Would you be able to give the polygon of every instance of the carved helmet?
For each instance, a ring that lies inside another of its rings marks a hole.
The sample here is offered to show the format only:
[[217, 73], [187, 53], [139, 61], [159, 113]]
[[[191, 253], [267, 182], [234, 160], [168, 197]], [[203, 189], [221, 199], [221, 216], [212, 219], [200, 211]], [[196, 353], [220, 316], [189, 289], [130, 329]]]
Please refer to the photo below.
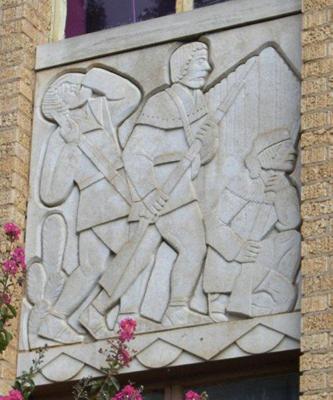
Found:
[[265, 152], [265, 151], [270, 149], [274, 146], [290, 140], [290, 135], [288, 129], [277, 129], [272, 131], [261, 134], [258, 135], [254, 141], [250, 153], [249, 152], [245, 159], [245, 164], [248, 169], [250, 173], [251, 178], [258, 178], [259, 174], [262, 167], [259, 160], [259, 156]]

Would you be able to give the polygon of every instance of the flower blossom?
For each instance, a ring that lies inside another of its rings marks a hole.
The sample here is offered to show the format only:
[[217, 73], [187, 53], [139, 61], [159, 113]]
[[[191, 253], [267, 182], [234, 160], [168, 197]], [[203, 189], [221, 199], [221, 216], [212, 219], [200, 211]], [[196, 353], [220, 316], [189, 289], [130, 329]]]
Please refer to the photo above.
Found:
[[139, 389], [137, 389], [131, 385], [127, 385], [112, 398], [111, 400], [143, 400], [143, 398]]
[[199, 395], [199, 394], [195, 392], [190, 390], [191, 391], [186, 392], [185, 396], [185, 400], [201, 400], [201, 395]]
[[118, 356], [118, 361], [124, 366], [128, 366], [130, 362], [132, 359], [131, 355], [128, 350], [124, 347], [120, 347], [119, 349]]
[[16, 275], [19, 269], [19, 267], [17, 263], [12, 259], [8, 259], [3, 262], [3, 270], [4, 272], [9, 274], [10, 275]]
[[11, 390], [10, 390], [9, 394], [5, 396], [0, 396], [0, 400], [24, 400], [24, 398], [22, 394], [19, 390], [13, 389]]
[[11, 296], [7, 293], [1, 293], [0, 296], [0, 302], [2, 302], [4, 304], [9, 305], [11, 302]]
[[123, 343], [127, 341], [131, 341], [134, 337], [134, 334], [136, 327], [137, 324], [135, 320], [131, 318], [126, 318], [122, 320], [121, 320], [119, 324], [120, 328], [119, 335], [119, 340]]
[[12, 223], [7, 223], [5, 224], [4, 225], [4, 231], [7, 236], [13, 241], [18, 240], [20, 236], [21, 232], [21, 230], [16, 224]]
[[16, 247], [11, 254], [11, 258], [20, 266], [23, 271], [27, 270], [26, 269], [25, 256], [25, 252], [23, 248], [21, 247]]

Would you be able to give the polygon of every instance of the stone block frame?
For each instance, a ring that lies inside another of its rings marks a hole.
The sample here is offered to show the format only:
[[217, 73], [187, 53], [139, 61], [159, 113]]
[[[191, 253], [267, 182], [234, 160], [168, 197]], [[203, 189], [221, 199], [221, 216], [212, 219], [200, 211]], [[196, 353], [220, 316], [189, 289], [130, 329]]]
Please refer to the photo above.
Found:
[[[61, 201], [56, 201], [47, 212], [38, 206], [36, 199], [39, 195], [39, 173], [47, 144], [41, 132], [50, 130], [50, 121], [59, 123], [45, 108], [45, 94], [62, 76], [72, 84], [85, 82], [84, 86], [93, 89], [95, 100], [103, 91], [97, 86], [101, 75], [112, 80], [124, 80], [131, 93], [129, 97], [134, 103], [138, 103], [142, 94], [157, 93], [156, 88], [165, 89], [168, 84], [167, 61], [174, 48], [197, 42], [209, 47], [209, 57], [215, 67], [207, 86], [217, 90], [212, 97], [214, 103], [222, 81], [233, 71], [235, 80], [245, 80], [246, 73], [238, 67], [250, 68], [255, 64], [269, 75], [268, 63], [271, 59], [281, 66], [278, 72], [294, 89], [287, 112], [275, 118], [288, 118], [286, 123], [290, 131], [295, 130], [293, 141], [297, 141], [299, 112], [297, 98], [301, 63], [299, 55], [300, 5], [298, 1], [291, 1], [286, 4], [272, 0], [266, 0], [260, 9], [254, 7], [246, 0], [218, 5], [184, 14], [171, 16], [124, 28], [92, 34], [39, 48], [37, 59], [37, 85], [31, 175], [31, 198], [28, 219], [27, 248], [31, 266], [30, 282], [40, 276], [35, 285], [28, 286], [28, 302], [24, 301], [21, 328], [22, 352], [19, 357], [21, 370], [32, 359], [28, 349], [41, 344], [40, 332], [31, 319], [31, 305], [36, 313], [43, 314], [47, 298], [45, 292], [38, 294], [36, 290], [43, 280], [46, 266], [58, 257], [59, 263], [58, 276], [52, 271], [47, 277], [50, 283], [60, 287], [61, 281], [71, 274], [70, 266], [61, 273], [66, 244], [53, 242], [46, 236], [55, 231], [66, 241], [70, 231], [63, 233], [69, 226], [65, 211], [58, 207]], [[147, 330], [137, 336], [135, 346], [139, 353], [131, 371], [221, 359], [274, 351], [297, 349], [299, 337], [299, 315], [296, 307], [295, 312], [259, 312], [230, 309], [232, 314], [240, 313], [247, 318], [232, 318], [230, 322], [219, 320], [214, 324], [206, 324], [204, 320], [188, 324], [197, 326], [174, 326], [172, 330], [160, 329]], [[93, 358], [103, 343], [91, 341], [86, 344], [55, 345], [48, 352], [46, 365], [38, 379], [39, 385], [50, 381], [62, 381], [88, 374], [97, 374], [101, 359]], [[268, 129], [278, 130], [279, 126], [270, 126], [269, 118], [262, 120], [264, 138], [253, 138], [257, 152], [286, 140], [284, 132], [277, 132], [278, 140]], [[141, 56], [144, 60], [152, 60], [146, 70], [136, 69], [133, 63], [139, 62]], [[48, 261], [48, 241], [62, 250], [59, 254], [52, 254]], [[167, 32], [158, 30], [161, 22], [175, 27]], [[65, 361], [70, 366], [65, 377], [61, 367]], [[223, 41], [236, 44], [224, 52]], [[229, 289], [214, 289], [210, 293], [230, 293]], [[142, 112], [142, 125], [152, 126]], [[167, 359], [152, 356], [161, 353], [167, 354]], [[218, 246], [213, 239], [209, 243], [214, 250]], [[184, 28], [183, 23], [191, 20], [191, 26]], [[223, 17], [217, 20], [215, 15], [223, 12]], [[41, 336], [50, 338], [50, 333], [44, 332]], [[231, 98], [234, 87], [230, 78]], [[179, 128], [169, 124], [166, 129]], [[262, 343], [262, 336], [270, 339]], [[138, 42], [139, 30], [143, 30]], [[71, 264], [75, 269], [75, 259]], [[236, 298], [234, 307], [238, 308]], [[251, 38], [248, 42], [243, 38]], [[41, 236], [45, 242], [40, 241]]]

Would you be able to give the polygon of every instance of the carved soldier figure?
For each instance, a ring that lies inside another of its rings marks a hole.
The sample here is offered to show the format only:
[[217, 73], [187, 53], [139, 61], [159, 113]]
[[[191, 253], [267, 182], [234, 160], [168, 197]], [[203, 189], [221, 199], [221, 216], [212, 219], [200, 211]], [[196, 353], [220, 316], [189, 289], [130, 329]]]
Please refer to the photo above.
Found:
[[140, 91], [128, 80], [101, 68], [94, 68], [85, 74], [79, 73], [67, 73], [50, 85], [43, 99], [42, 110], [46, 118], [57, 123], [58, 127], [51, 136], [48, 143], [41, 176], [40, 195], [42, 202], [49, 207], [58, 206], [66, 200], [76, 185], [79, 189], [80, 195], [77, 217], [77, 231], [79, 235], [79, 265], [67, 280], [64, 289], [40, 327], [39, 335], [65, 343], [80, 341], [82, 337], [69, 327], [66, 320], [90, 293], [105, 269], [111, 254], [117, 252], [127, 238], [127, 218], [130, 208], [131, 199], [123, 168], [120, 148], [117, 135], [117, 128], [136, 108], [141, 98]]
[[[134, 203], [130, 217], [132, 221], [136, 221], [142, 212], [148, 212], [152, 217], [159, 216], [155, 224], [150, 226], [152, 240], [158, 244], [163, 237], [178, 253], [171, 277], [171, 291], [169, 304], [163, 323], [173, 325], [191, 323], [199, 323], [208, 319], [189, 310], [189, 301], [192, 295], [201, 270], [206, 252], [206, 247], [204, 226], [194, 187], [192, 182], [197, 176], [200, 165], [207, 163], [213, 157], [217, 147], [217, 126], [214, 121], [208, 114], [207, 104], [202, 89], [211, 70], [207, 46], [199, 41], [180, 46], [172, 55], [170, 61], [171, 87], [152, 96], [144, 107], [124, 152], [125, 168], [132, 186]], [[201, 152], [194, 161], [191, 167], [181, 179], [169, 198], [161, 189], [163, 184], [193, 142], [198, 136], [202, 142]]]
[[[135, 224], [143, 217], [152, 220], [135, 254], [135, 263], [138, 269], [147, 265], [163, 239], [178, 253], [172, 272], [170, 300], [162, 322], [164, 326], [207, 322], [212, 321], [208, 317], [190, 310], [189, 302], [202, 269], [206, 251], [205, 230], [202, 216], [193, 184], [201, 165], [207, 163], [213, 158], [217, 148], [218, 129], [213, 117], [208, 114], [206, 100], [202, 91], [211, 70], [208, 54], [208, 47], [199, 41], [180, 46], [170, 57], [171, 86], [153, 95], [144, 106], [123, 153], [124, 164], [129, 180], [133, 201], [129, 221]], [[183, 159], [195, 139], [201, 140], [201, 149], [190, 166], [177, 183], [170, 196], [163, 191], [162, 187], [176, 167]], [[108, 295], [104, 290], [90, 307], [91, 315], [93, 306], [102, 314], [106, 312], [108, 307]], [[125, 271], [117, 288], [118, 292], [125, 293], [130, 285], [123, 282], [134, 277]], [[112, 274], [105, 275], [100, 282], [109, 294], [113, 291], [106, 289], [115, 279]], [[119, 266], [115, 261], [114, 270], [119, 270]]]
[[296, 153], [288, 132], [284, 130], [277, 130], [259, 135], [255, 140], [251, 151], [245, 159], [247, 171], [224, 189], [217, 206], [213, 211], [206, 223], [207, 229], [207, 241], [209, 248], [204, 271], [204, 290], [209, 296], [211, 316], [216, 320], [226, 320], [226, 313], [249, 317], [291, 311], [296, 299], [296, 290], [294, 283], [300, 260], [300, 234], [296, 229], [300, 223], [299, 201], [297, 191], [288, 176], [294, 169]]

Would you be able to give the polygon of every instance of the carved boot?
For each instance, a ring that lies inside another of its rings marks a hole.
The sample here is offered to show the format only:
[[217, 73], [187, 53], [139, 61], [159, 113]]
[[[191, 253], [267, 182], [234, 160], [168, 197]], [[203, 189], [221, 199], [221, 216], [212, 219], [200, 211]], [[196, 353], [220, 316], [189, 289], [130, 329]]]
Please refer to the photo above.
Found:
[[209, 317], [190, 310], [187, 306], [183, 305], [170, 305], [167, 310], [164, 316], [162, 321], [162, 325], [166, 327], [185, 325], [195, 325], [211, 323], [214, 321]]
[[65, 320], [52, 314], [48, 314], [43, 321], [39, 329], [38, 334], [46, 338], [65, 344], [70, 344], [82, 342], [85, 336], [80, 335], [74, 330], [69, 326]]
[[109, 330], [106, 324], [106, 321], [104, 316], [98, 312], [96, 308], [92, 305], [91, 305], [85, 309], [81, 315], [79, 321], [89, 332], [97, 340], [110, 338], [110, 337], [115, 335], [115, 331]]

